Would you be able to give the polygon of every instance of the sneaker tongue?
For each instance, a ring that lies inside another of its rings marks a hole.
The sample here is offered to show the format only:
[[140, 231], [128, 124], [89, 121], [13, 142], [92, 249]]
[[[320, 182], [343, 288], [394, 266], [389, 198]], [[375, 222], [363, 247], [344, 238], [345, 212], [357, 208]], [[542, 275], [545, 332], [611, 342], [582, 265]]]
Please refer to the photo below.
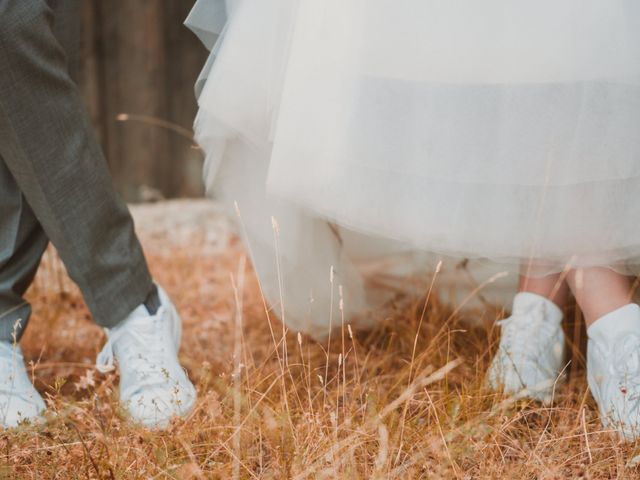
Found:
[[512, 313], [516, 314], [529, 312], [535, 308], [543, 307], [545, 315], [544, 314], [545, 319], [558, 323], [562, 322], [563, 313], [559, 307], [552, 301], [542, 296], [533, 293], [525, 292], [519, 292], [514, 298], [513, 302]]
[[634, 304], [630, 304], [613, 311], [599, 319], [587, 329], [588, 337], [592, 340], [611, 346], [617, 339], [626, 334], [633, 333], [640, 334], [640, 306]]
[[125, 331], [134, 331], [140, 334], [146, 334], [154, 332], [156, 328], [154, 317], [150, 315], [147, 309], [143, 304], [134, 310], [128, 317], [126, 320], [119, 328]]
[[151, 315], [150, 314], [147, 308], [144, 304], [142, 304], [136, 308], [129, 316], [128, 318], [130, 319], [137, 318], [147, 318]]

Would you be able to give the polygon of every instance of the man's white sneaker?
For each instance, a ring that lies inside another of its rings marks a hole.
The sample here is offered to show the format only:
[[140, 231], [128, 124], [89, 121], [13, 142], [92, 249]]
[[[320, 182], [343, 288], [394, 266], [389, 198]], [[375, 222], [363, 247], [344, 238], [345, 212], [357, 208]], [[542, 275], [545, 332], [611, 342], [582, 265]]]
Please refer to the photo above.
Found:
[[554, 387], [562, 371], [565, 346], [565, 337], [561, 325], [563, 314], [559, 307], [545, 297], [522, 291], [514, 299], [511, 317], [498, 322], [501, 327], [501, 337], [498, 350], [493, 359], [487, 374], [488, 385], [495, 390], [501, 389], [506, 393], [519, 394], [545, 402], [551, 401]]
[[602, 422], [605, 428], [612, 428], [617, 430], [624, 439], [633, 440], [640, 438], [640, 306], [633, 304], [629, 304], [602, 317], [588, 328], [587, 373], [589, 387], [598, 406]]
[[23, 422], [39, 420], [46, 407], [44, 401], [33, 385], [28, 376], [20, 346], [0, 341], [0, 425], [5, 428], [12, 428]]
[[196, 400], [196, 390], [179, 363], [177, 354], [179, 349], [181, 334], [181, 319], [166, 293], [158, 287], [161, 306], [155, 315], [150, 315], [144, 304], [138, 308], [116, 327], [107, 330], [108, 340], [97, 360], [98, 368], [104, 372], [113, 369], [114, 356], [118, 363], [120, 371], [120, 402], [134, 420], [150, 428], [165, 428], [173, 417], [185, 417], [192, 409]]

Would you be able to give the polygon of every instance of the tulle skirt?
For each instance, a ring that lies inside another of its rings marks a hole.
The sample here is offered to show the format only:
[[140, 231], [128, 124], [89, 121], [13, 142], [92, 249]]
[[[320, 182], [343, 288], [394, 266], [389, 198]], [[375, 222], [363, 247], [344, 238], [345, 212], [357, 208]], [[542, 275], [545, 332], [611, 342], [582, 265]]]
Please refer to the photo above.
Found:
[[[323, 265], [346, 255], [337, 229], [348, 229], [397, 249], [433, 252], [443, 255], [488, 260], [511, 272], [526, 264], [533, 275], [543, 275], [574, 267], [607, 266], [628, 274], [636, 273], [640, 264], [640, 89], [640, 2], [633, 0], [515, 0], [402, 0], [277, 0], [239, 0], [228, 4], [230, 15], [200, 95], [196, 133], [207, 154], [206, 183], [224, 198], [241, 197], [228, 185], [253, 178], [262, 212], [270, 202], [298, 216], [291, 229], [300, 233], [299, 219], [319, 224], [334, 243], [329, 258], [319, 260]], [[286, 251], [306, 250], [311, 245], [296, 241], [293, 235]], [[362, 287], [357, 274], [352, 276], [358, 289]]]

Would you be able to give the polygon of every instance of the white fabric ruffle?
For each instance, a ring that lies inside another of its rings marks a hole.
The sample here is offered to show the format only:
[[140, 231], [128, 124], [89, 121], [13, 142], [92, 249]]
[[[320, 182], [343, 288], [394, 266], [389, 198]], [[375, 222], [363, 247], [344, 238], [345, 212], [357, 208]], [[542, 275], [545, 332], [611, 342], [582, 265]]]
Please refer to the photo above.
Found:
[[[634, 0], [522, 0], [448, 1], [438, 0], [277, 0], [240, 0], [235, 4], [201, 94], [196, 133], [207, 154], [206, 182], [223, 197], [236, 199], [256, 195], [246, 204], [261, 205], [261, 212], [282, 208], [297, 219], [279, 234], [290, 235], [281, 254], [290, 257], [291, 272], [300, 266], [313, 241], [299, 238], [318, 238], [316, 254], [328, 255], [307, 269], [308, 285], [331, 262], [353, 288], [354, 310], [368, 303], [352, 259], [358, 254], [347, 250], [329, 222], [361, 233], [360, 246], [378, 237], [393, 241], [390, 248], [426, 251], [449, 256], [488, 259], [508, 270], [517, 271], [522, 263], [534, 263], [539, 275], [565, 270], [566, 266], [608, 266], [626, 273], [636, 273], [640, 264], [640, 103], [640, 3]], [[271, 222], [256, 221], [265, 243], [265, 259], [273, 254]], [[327, 235], [311, 233], [317, 227]]]

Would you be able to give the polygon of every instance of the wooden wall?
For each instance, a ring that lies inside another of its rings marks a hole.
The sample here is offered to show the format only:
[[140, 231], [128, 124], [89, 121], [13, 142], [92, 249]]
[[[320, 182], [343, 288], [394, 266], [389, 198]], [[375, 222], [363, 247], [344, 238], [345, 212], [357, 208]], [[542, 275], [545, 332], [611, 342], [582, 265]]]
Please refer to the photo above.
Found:
[[[141, 201], [158, 197], [197, 196], [202, 194], [201, 175], [202, 153], [194, 148], [191, 140], [171, 130], [155, 125], [156, 119], [173, 123], [189, 132], [196, 112], [193, 85], [208, 53], [192, 33], [182, 24], [193, 4], [194, 0], [84, 0], [81, 4], [81, 59], [79, 82], [104, 149], [118, 189], [128, 201]], [[127, 121], [117, 121], [123, 114], [134, 116]], [[136, 116], [151, 117], [149, 121], [138, 121]]]

